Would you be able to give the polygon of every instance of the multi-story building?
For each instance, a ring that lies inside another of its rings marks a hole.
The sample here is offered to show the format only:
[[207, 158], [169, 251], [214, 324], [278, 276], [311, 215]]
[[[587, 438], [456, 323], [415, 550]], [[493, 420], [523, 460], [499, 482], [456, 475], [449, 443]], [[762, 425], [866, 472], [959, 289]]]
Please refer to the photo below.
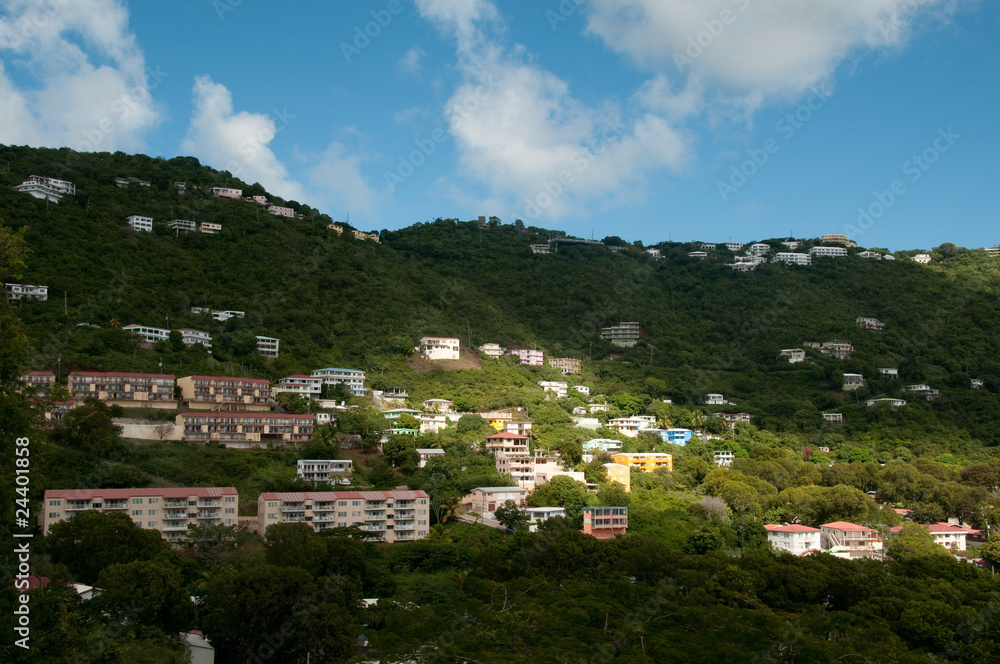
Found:
[[167, 227], [178, 235], [182, 233], [186, 234], [189, 232], [195, 232], [197, 229], [197, 223], [191, 220], [173, 219], [167, 222]]
[[599, 539], [610, 539], [625, 534], [628, 524], [627, 507], [583, 507], [583, 533]]
[[31, 175], [16, 187], [19, 192], [28, 193], [34, 197], [41, 199], [47, 199], [52, 202], [57, 203], [60, 201], [63, 195], [75, 195], [75, 186], [72, 182], [33, 175]]
[[611, 439], [593, 439], [583, 443], [582, 448], [585, 451], [597, 451], [613, 453], [622, 451], [623, 445], [622, 441]]
[[708, 254], [704, 251], [688, 251], [688, 257], [697, 259], [701, 260], [707, 258]]
[[388, 491], [304, 492], [263, 492], [258, 499], [258, 533], [263, 536], [270, 525], [306, 522], [317, 532], [325, 529], [358, 526], [369, 539], [393, 543], [423, 539], [429, 531], [429, 495], [423, 491], [394, 490]]
[[740, 251], [744, 247], [744, 243], [734, 242], [727, 242], [723, 244], [729, 251], [734, 253]]
[[190, 347], [197, 344], [201, 344], [206, 348], [212, 348], [211, 343], [212, 339], [211, 335], [207, 332], [190, 328], [180, 328], [175, 331], [180, 333], [182, 337], [182, 341], [186, 347]]
[[657, 260], [661, 258], [661, 251], [656, 248], [648, 248], [643, 251], [644, 254], [648, 254], [652, 258]]
[[777, 263], [784, 263], [798, 265], [811, 265], [812, 261], [812, 255], [803, 253], [785, 252], [778, 252], [773, 257], [772, 262]]
[[866, 406], [871, 407], [883, 404], [887, 404], [895, 408], [900, 407], [904, 407], [907, 405], [907, 401], [902, 399], [883, 397], [885, 398], [880, 398], [870, 399], [866, 401]]
[[782, 245], [788, 249], [793, 250], [798, 249], [802, 243], [798, 241], [792, 240], [784, 241], [783, 240]]
[[529, 437], [514, 433], [499, 433], [485, 437], [485, 448], [496, 455], [501, 453], [513, 456], [524, 456], [528, 455], [529, 449]]
[[250, 197], [252, 201], [260, 205], [265, 206], [269, 204], [266, 196], [262, 195], [254, 195]]
[[602, 339], [608, 341], [613, 345], [620, 347], [634, 347], [639, 340], [640, 334], [639, 322], [622, 322], [615, 326], [602, 328], [601, 335]]
[[114, 179], [115, 184], [120, 188], [127, 188], [130, 184], [135, 183], [141, 186], [150, 187], [152, 182], [133, 177], [118, 177]]
[[532, 421], [528, 420], [505, 420], [501, 422], [501, 433], [511, 433], [529, 437], [532, 432]]
[[259, 354], [268, 359], [276, 359], [279, 355], [279, 348], [280, 340], [281, 339], [258, 335], [256, 339], [257, 350]]
[[791, 349], [783, 349], [779, 352], [781, 357], [787, 357], [789, 363], [796, 363], [804, 361], [806, 357], [805, 349], [796, 348]]
[[31, 371], [20, 377], [21, 381], [25, 384], [25, 388], [31, 391], [35, 397], [45, 397], [50, 395], [55, 384], [55, 375], [50, 371]]
[[821, 353], [832, 356], [838, 359], [845, 360], [850, 359], [852, 354], [855, 350], [851, 342], [844, 340], [833, 340], [822, 343], [820, 350]]
[[891, 254], [885, 254], [882, 258], [883, 260], [888, 261], [894, 261], [897, 259]]
[[224, 322], [232, 318], [245, 318], [245, 312], [233, 310], [218, 311], [212, 310], [211, 313], [213, 319], [220, 322]]
[[152, 231], [153, 218], [141, 215], [130, 215], [125, 219], [128, 226], [134, 230], [150, 232]]
[[836, 244], [844, 246], [844, 247], [855, 246], [855, 243], [850, 240], [846, 235], [840, 234], [827, 234], [822, 236], [821, 241], [828, 244]]
[[766, 524], [764, 527], [767, 532], [768, 540], [773, 550], [787, 552], [793, 555], [800, 556], [821, 549], [821, 529], [796, 524], [788, 525]]
[[843, 413], [822, 413], [824, 420], [831, 422], [843, 422]]
[[590, 413], [603, 412], [609, 412], [609, 405], [605, 403], [592, 403], [588, 405], [588, 410]]
[[665, 468], [672, 472], [672, 455], [665, 453], [655, 453], [651, 452], [639, 453], [623, 453], [619, 452], [612, 456], [614, 462], [649, 473], [660, 468]]
[[898, 368], [879, 368], [880, 373], [884, 378], [898, 379]]
[[42, 512], [42, 531], [46, 536], [52, 524], [70, 519], [81, 512], [92, 510], [104, 513], [121, 512], [127, 514], [138, 527], [159, 531], [165, 540], [172, 542], [183, 541], [192, 525], [238, 525], [238, 491], [233, 487], [198, 487], [194, 488], [136, 488], [112, 489], [48, 490], [44, 492]]
[[504, 349], [499, 344], [493, 343], [487, 343], [479, 346], [479, 349], [484, 356], [493, 359], [498, 359], [504, 354]]
[[703, 250], [716, 250], [716, 244], [714, 243], [701, 243], [699, 247]]
[[690, 440], [693, 434], [692, 430], [681, 428], [669, 428], [665, 429], [653, 428], [643, 430], [644, 431], [657, 434], [661, 439], [664, 442], [680, 446], [685, 446]]
[[522, 506], [529, 492], [521, 487], [477, 487], [463, 498], [462, 503], [468, 506], [468, 511], [482, 516], [486, 518], [493, 518], [496, 509], [508, 501], [512, 501], [518, 507]]
[[810, 254], [814, 257], [820, 256], [827, 257], [844, 257], [848, 255], [847, 248], [843, 247], [816, 246], [810, 249]]
[[481, 417], [485, 420], [496, 430], [501, 432], [505, 431], [504, 426], [505, 422], [514, 420], [514, 416], [512, 411], [486, 411], [477, 413]]
[[353, 460], [298, 460], [296, 475], [299, 478], [314, 484], [323, 483], [335, 484], [340, 483], [350, 484], [351, 475], [353, 467]]
[[566, 513], [565, 508], [559, 507], [529, 507], [524, 509], [528, 516], [529, 520], [528, 525], [529, 532], [536, 532], [541, 524], [546, 521], [553, 518], [566, 517]]
[[282, 378], [278, 380], [276, 385], [271, 388], [272, 394], [285, 393], [296, 394], [306, 398], [319, 399], [321, 395], [323, 380], [317, 377], [309, 376], [299, 374]]
[[878, 252], [870, 251], [862, 251], [864, 252], [859, 252], [858, 256], [862, 258], [868, 259], [881, 260], [882, 258], [882, 254]]
[[866, 382], [862, 374], [844, 373], [843, 376], [843, 388], [845, 391], [858, 389], [865, 386]]
[[558, 457], [543, 456], [540, 451], [536, 451], [534, 455], [524, 454], [506, 454], [502, 452], [497, 453], [495, 459], [495, 466], [498, 473], [509, 475], [516, 481], [518, 485], [531, 491], [538, 486], [547, 482], [553, 477], [559, 475], [567, 475], [579, 481], [584, 481], [583, 473], [566, 472]]
[[98, 372], [76, 371], [69, 374], [68, 388], [74, 402], [80, 406], [87, 398], [94, 398], [111, 405], [118, 405], [124, 407], [136, 407], [170, 409], [176, 408], [177, 404], [174, 393], [176, 380], [174, 375], [166, 374], [150, 374], [123, 372]]
[[847, 522], [839, 521], [821, 525], [821, 547], [829, 553], [837, 557], [850, 559], [863, 558], [873, 558], [880, 559], [882, 552], [882, 541], [881, 536], [877, 530]]
[[628, 493], [631, 489], [631, 468], [623, 464], [611, 462], [603, 464], [606, 471], [609, 482], [617, 482], [623, 486]]
[[[978, 534], [979, 531], [969, 528], [964, 528], [958, 525], [949, 523], [936, 523], [932, 524], [918, 524], [930, 534], [936, 544], [938, 544], [952, 551], [963, 551], [967, 550], [967, 539], [969, 535], [974, 533]], [[897, 526], [890, 529], [890, 532], [894, 535], [898, 535], [904, 526]]]
[[271, 214], [276, 216], [280, 216], [288, 218], [294, 218], [295, 213], [293, 208], [288, 207], [284, 207], [275, 205], [271, 205], [267, 208], [267, 212]]
[[23, 300], [29, 300], [46, 301], [47, 297], [48, 287], [41, 285], [5, 283], [5, 287], [8, 303], [14, 303]]
[[576, 358], [549, 358], [548, 362], [550, 366], [558, 369], [564, 374], [581, 374], [581, 361]]
[[647, 429], [653, 429], [656, 425], [656, 418], [653, 416], [636, 416], [617, 418], [608, 420], [607, 427], [627, 437], [633, 438], [638, 436], [641, 432]]
[[149, 344], [161, 341], [168, 341], [170, 333], [169, 329], [146, 326], [135, 324], [130, 324], [122, 328], [122, 331], [131, 332], [143, 338], [144, 342]]
[[201, 222], [198, 228], [199, 232], [205, 234], [220, 234], [222, 229], [222, 224], [214, 222]]
[[531, 244], [530, 248], [533, 254], [550, 254], [550, 245], [547, 243], [541, 243], [539, 244]]
[[226, 447], [245, 449], [275, 445], [281, 446], [290, 444], [311, 442], [315, 425], [315, 416], [258, 412], [204, 412], [187, 412], [177, 415], [175, 425], [181, 428], [184, 441], [197, 443], [214, 442], [223, 443]]
[[365, 240], [370, 240], [379, 243], [380, 241], [380, 237], [379, 233], [375, 231], [369, 232], [364, 232], [357, 230], [352, 230], [352, 234], [355, 239], [364, 241]]
[[571, 389], [585, 396], [590, 396], [590, 388], [586, 386], [580, 385], [574, 385]]
[[763, 256], [771, 252], [771, 248], [769, 244], [763, 243], [754, 243], [749, 246], [747, 250], [747, 254], [754, 256]]
[[449, 413], [454, 411], [454, 402], [446, 399], [429, 399], [422, 402], [422, 406], [426, 411], [438, 413]]
[[431, 459], [445, 456], [445, 450], [440, 448], [417, 448], [416, 451], [419, 456], [418, 468], [424, 468]]
[[720, 417], [725, 421], [732, 424], [739, 422], [751, 422], [752, 416], [748, 413], [743, 412], [741, 413], [714, 413], [709, 417]]
[[530, 366], [544, 366], [544, 354], [542, 350], [517, 348], [518, 349], [508, 349], [505, 353], [519, 357], [519, 364]]
[[555, 393], [558, 400], [559, 399], [564, 398], [568, 396], [568, 385], [566, 382], [552, 381], [538, 381], [538, 385], [541, 386], [544, 392], [550, 391]]
[[219, 187], [212, 187], [210, 190], [214, 197], [224, 197], [236, 199], [242, 199], [242, 190], [238, 189]]
[[921, 264], [929, 264], [932, 260], [932, 256], [926, 253], [922, 253], [916, 255], [912, 257], [912, 260]]
[[728, 450], [721, 451], [713, 451], [713, 461], [715, 465], [721, 468], [730, 467], [735, 459], [735, 452]]
[[709, 405], [724, 405], [728, 402], [725, 399], [723, 394], [713, 393], [707, 394], [704, 404]]
[[460, 357], [460, 343], [458, 338], [429, 337], [425, 336], [420, 339], [417, 349], [424, 359], [433, 361], [440, 360], [458, 360]]
[[972, 378], [970, 381], [970, 387], [973, 389], [981, 389], [986, 385], [983, 379]]
[[188, 408], [201, 410], [234, 411], [269, 411], [271, 406], [271, 389], [269, 380], [236, 377], [191, 375], [177, 379], [176, 383], [181, 392], [181, 399]]
[[993, 257], [1000, 257], [1000, 245], [986, 249], [988, 256]]
[[876, 318], [868, 317], [857, 317], [856, 324], [861, 328], [873, 331], [881, 332], [885, 332], [885, 323]]
[[904, 391], [910, 392], [916, 396], [923, 398], [927, 401], [932, 401], [940, 396], [940, 390], [932, 388], [926, 384], [916, 384], [903, 387]]
[[365, 375], [364, 371], [330, 367], [312, 371], [311, 376], [315, 378], [321, 378], [324, 385], [334, 385], [341, 384], [347, 386], [350, 390], [352, 396], [364, 396], [366, 392], [364, 387]]

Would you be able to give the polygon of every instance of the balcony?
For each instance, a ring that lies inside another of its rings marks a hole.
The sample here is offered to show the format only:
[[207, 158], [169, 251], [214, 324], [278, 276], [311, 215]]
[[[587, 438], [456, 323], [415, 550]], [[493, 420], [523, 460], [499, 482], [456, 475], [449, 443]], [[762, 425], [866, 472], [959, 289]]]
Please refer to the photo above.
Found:
[[162, 503], [164, 508], [188, 508], [188, 500], [166, 500]]
[[284, 517], [281, 519], [282, 523], [292, 523], [303, 522], [306, 520], [304, 516], [298, 517]]
[[386, 506], [384, 502], [380, 503], [368, 503], [364, 506], [366, 511], [376, 511], [385, 510]]
[[164, 511], [164, 518], [187, 519], [187, 511], [169, 510]]
[[297, 505], [283, 505], [280, 509], [280, 511], [285, 512], [304, 512], [306, 508], [302, 503]]
[[410, 525], [396, 524], [394, 529], [397, 531], [411, 531], [415, 530], [415, 525]]
[[382, 532], [386, 530], [384, 526], [376, 526], [372, 525], [370, 526], [366, 526], [362, 527], [362, 531], [375, 532]]
[[364, 518], [365, 521], [383, 521], [387, 518], [383, 515], [366, 515]]
[[182, 524], [172, 523], [165, 523], [162, 529], [164, 532], [169, 532], [188, 531], [188, 526], [186, 522]]
[[92, 505], [90, 502], [84, 503], [76, 503], [76, 504], [68, 502], [66, 506], [66, 511], [83, 511], [92, 509]]
[[123, 510], [128, 509], [128, 504], [124, 501], [120, 502], [104, 502], [104, 511], [113, 510]]
[[216, 519], [221, 517], [221, 514], [217, 512], [201, 512], [197, 513], [196, 518], [201, 519]]

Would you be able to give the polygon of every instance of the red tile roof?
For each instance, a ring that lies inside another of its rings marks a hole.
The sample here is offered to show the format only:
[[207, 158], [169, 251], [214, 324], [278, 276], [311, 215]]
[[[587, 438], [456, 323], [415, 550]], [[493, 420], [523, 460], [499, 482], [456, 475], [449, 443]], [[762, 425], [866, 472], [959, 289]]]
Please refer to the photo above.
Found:
[[411, 500], [419, 498], [429, 498], [428, 494], [421, 490], [392, 490], [390, 491], [364, 491], [324, 492], [265, 492], [260, 494], [260, 498], [266, 501], [301, 502], [308, 500], [315, 502], [330, 502], [338, 500], [354, 500], [381, 501], [390, 498], [397, 500]]
[[70, 377], [76, 375], [81, 376], [104, 377], [153, 378], [161, 378], [176, 379], [175, 375], [171, 374], [154, 374], [127, 372], [109, 372], [87, 371], [75, 371], [70, 373]]
[[117, 500], [138, 497], [186, 498], [196, 496], [201, 498], [216, 497], [227, 495], [239, 495], [235, 487], [183, 487], [181, 488], [142, 488], [46, 490], [44, 496], [45, 500], [52, 498], [60, 498], [70, 500], [84, 500], [96, 498], [107, 500]]
[[225, 412], [203, 411], [183, 412], [181, 417], [226, 418], [254, 418], [315, 420], [315, 415], [290, 414], [286, 414], [267, 412]]
[[874, 529], [847, 522], [841, 521], [831, 522], [832, 523], [821, 524], [821, 528], [826, 528], [835, 529], [843, 531], [869, 531]]
[[821, 529], [806, 526], [799, 524], [782, 525], [774, 524], [765, 524], [765, 529], [770, 532], [790, 532], [794, 533], [799, 532], [821, 532]]
[[207, 380], [214, 380], [237, 381], [244, 382], [265, 383], [269, 385], [270, 381], [266, 379], [260, 379], [226, 376], [217, 376], [191, 375], [184, 378]]

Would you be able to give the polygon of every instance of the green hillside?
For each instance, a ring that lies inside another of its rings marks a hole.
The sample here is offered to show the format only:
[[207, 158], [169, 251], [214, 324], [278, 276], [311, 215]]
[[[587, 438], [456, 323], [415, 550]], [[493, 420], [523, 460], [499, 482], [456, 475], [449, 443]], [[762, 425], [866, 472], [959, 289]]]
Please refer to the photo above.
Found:
[[[659, 261], [628, 245], [615, 254], [603, 246], [570, 246], [548, 255], [533, 255], [528, 245], [548, 240], [554, 232], [510, 223], [481, 228], [475, 223], [440, 219], [381, 234], [381, 244], [328, 230], [332, 219], [306, 206], [267, 197], [297, 209], [302, 219], [274, 217], [252, 202], [211, 198], [208, 186], [235, 186], [247, 195], [266, 192], [184, 157], [172, 159], [9, 147], [0, 149], [6, 187], [0, 189], [0, 215], [12, 230], [26, 226], [31, 253], [22, 280], [49, 286], [49, 302], [23, 302], [17, 313], [29, 328], [35, 368], [127, 370], [233, 373], [275, 378], [328, 365], [366, 369], [371, 387], [403, 386], [419, 397], [472, 395], [478, 407], [524, 406], [523, 391], [503, 389], [496, 375], [445, 376], [410, 372], [405, 359], [421, 335], [448, 335], [476, 345], [488, 342], [534, 346], [551, 355], [583, 358], [584, 382], [609, 395], [627, 392], [680, 404], [699, 405], [708, 392], [721, 392], [764, 428], [795, 434], [933, 441], [931, 453], [969, 456], [1000, 441], [993, 423], [1000, 418], [1000, 303], [1000, 259], [948, 245], [935, 249], [935, 262], [926, 267], [909, 260], [875, 261], [857, 257], [817, 259], [812, 266], [763, 265], [754, 273], [735, 273], [725, 265], [733, 256], [723, 248], [701, 261], [686, 256], [696, 246], [661, 242]], [[141, 351], [116, 327], [132, 323], [204, 329], [213, 333], [214, 355], [195, 350]], [[58, 204], [47, 203], [11, 188], [32, 173], [72, 180], [78, 191]], [[846, 362], [808, 350], [808, 361], [792, 365], [778, 356], [779, 349], [832, 339], [849, 339], [858, 351]], [[943, 392], [932, 404], [911, 398], [909, 407], [894, 412], [864, 407], [865, 398], [902, 395], [901, 386], [924, 381]], [[633, 349], [617, 349], [600, 339], [600, 328], [624, 320], [640, 321], [644, 339]], [[173, 235], [164, 222], [172, 218], [222, 223], [221, 235]], [[281, 338], [281, 358], [269, 365], [253, 351], [257, 333]], [[189, 311], [194, 306], [247, 311], [246, 319], [218, 323]], [[509, 379], [528, 386], [554, 371], [510, 367]], [[133, 213], [155, 218], [153, 233], [131, 232], [123, 219]], [[844, 372], [864, 374], [870, 385], [854, 392], [841, 391]], [[858, 329], [856, 316], [876, 316], [888, 325], [883, 334]], [[128, 176], [149, 180], [152, 186], [116, 187], [112, 179]], [[819, 413], [833, 409], [845, 413], [844, 425], [826, 424]], [[900, 380], [879, 380], [878, 367], [898, 367]], [[985, 389], [972, 390], [969, 378], [985, 379]], [[173, 182], [185, 181], [188, 193], [179, 194]]]

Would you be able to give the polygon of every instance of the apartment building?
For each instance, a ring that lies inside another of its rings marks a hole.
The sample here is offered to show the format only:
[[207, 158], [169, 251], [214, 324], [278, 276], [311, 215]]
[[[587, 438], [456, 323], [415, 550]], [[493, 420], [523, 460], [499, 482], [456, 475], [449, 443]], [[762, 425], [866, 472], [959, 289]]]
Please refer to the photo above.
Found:
[[29, 390], [37, 397], [45, 397], [50, 395], [55, 384], [55, 375], [50, 371], [31, 371], [21, 376], [20, 380], [25, 384], [25, 388]]
[[703, 250], [716, 250], [717, 247], [715, 243], [701, 243], [699, 247]]
[[423, 491], [397, 490], [388, 491], [304, 492], [263, 492], [258, 499], [258, 533], [263, 536], [269, 526], [281, 523], [307, 523], [317, 532], [325, 529], [357, 526], [372, 540], [393, 543], [423, 539], [429, 531], [429, 495]]
[[[193, 313], [211, 313], [212, 318], [217, 321], [224, 322], [232, 318], [244, 318], [246, 313], [242, 311], [230, 310], [219, 311], [193, 307], [192, 310]], [[196, 312], [195, 309], [200, 309]]]
[[821, 353], [832, 356], [838, 359], [845, 360], [850, 359], [851, 355], [855, 350], [851, 342], [844, 340], [833, 340], [822, 343], [820, 350]]
[[557, 400], [568, 396], [568, 383], [556, 381], [538, 381], [538, 385], [542, 387], [543, 392], [555, 392]]
[[781, 349], [779, 356], [788, 358], [788, 363], [796, 363], [804, 361], [806, 357], [805, 349], [795, 348], [792, 349]]
[[177, 379], [177, 385], [181, 392], [181, 399], [187, 408], [202, 410], [253, 411], [269, 411], [271, 407], [271, 389], [269, 380], [221, 376], [208, 376], [194, 375]]
[[581, 361], [576, 358], [549, 358], [548, 362], [550, 366], [559, 369], [564, 375], [569, 374], [581, 374]]
[[583, 533], [599, 539], [611, 539], [624, 534], [627, 530], [628, 520], [626, 507], [583, 507]]
[[665, 468], [669, 471], [672, 471], [672, 455], [665, 453], [646, 452], [640, 453], [623, 453], [619, 452], [611, 456], [614, 462], [620, 464], [649, 473], [660, 468]]
[[14, 303], [23, 300], [47, 301], [48, 287], [41, 285], [5, 283], [5, 287], [8, 303]]
[[533, 254], [550, 254], [550, 245], [547, 243], [541, 243], [539, 244], [531, 244], [530, 248]]
[[821, 529], [796, 524], [788, 525], [765, 524], [768, 540], [775, 551], [783, 551], [798, 556], [821, 549]]
[[827, 244], [836, 244], [844, 246], [844, 247], [855, 246], [855, 243], [849, 239], [846, 235], [840, 234], [827, 234], [822, 236], [821, 241]]
[[843, 247], [816, 246], [810, 249], [810, 254], [814, 257], [820, 256], [825, 257], [845, 257], [849, 254], [847, 248]]
[[744, 245], [743, 243], [735, 242], [725, 242], [724, 245], [728, 251], [735, 253], [743, 249]]
[[167, 225], [170, 230], [175, 232], [176, 235], [197, 231], [197, 223], [191, 220], [173, 219], [167, 222]]
[[[969, 535], [981, 532], [970, 528], [964, 528], [956, 524], [939, 522], [932, 524], [918, 524], [930, 534], [936, 544], [938, 544], [952, 551], [963, 551], [967, 550], [967, 539]], [[903, 526], [897, 526], [890, 529], [890, 532], [894, 535], [898, 535], [902, 530]]]
[[503, 355], [504, 349], [499, 344], [493, 343], [487, 343], [478, 347], [481, 353], [487, 357], [493, 359], [498, 359]]
[[207, 332], [190, 328], [180, 328], [175, 331], [180, 333], [185, 346], [190, 347], [199, 344], [208, 349], [212, 347], [211, 343], [212, 339], [211, 335]]
[[242, 199], [242, 190], [238, 189], [219, 187], [211, 187], [210, 192], [215, 197], [224, 197], [236, 199]]
[[631, 489], [631, 468], [623, 464], [611, 462], [603, 464], [606, 471], [609, 482], [617, 482], [623, 486], [628, 493]]
[[504, 431], [504, 423], [515, 419], [512, 411], [485, 411], [476, 413], [485, 420], [496, 430], [501, 432]]
[[788, 249], [793, 250], [798, 249], [802, 243], [798, 241], [792, 240], [784, 241], [783, 240], [782, 245]]
[[198, 228], [199, 232], [205, 234], [220, 234], [222, 229], [222, 224], [213, 222], [201, 222]]
[[321, 483], [338, 484], [350, 484], [353, 467], [353, 460], [298, 460], [296, 474], [298, 478], [316, 484]]
[[505, 353], [518, 357], [519, 364], [529, 366], [544, 366], [544, 355], [543, 351], [534, 349], [525, 349], [519, 348], [517, 349], [508, 349]]
[[79, 371], [70, 373], [68, 380], [68, 388], [74, 402], [80, 406], [87, 398], [95, 398], [109, 405], [118, 405], [124, 407], [133, 407], [171, 409], [176, 408], [177, 404], [174, 393], [176, 381], [174, 374], [149, 374], [125, 372], [97, 372]]
[[778, 252], [773, 257], [772, 262], [777, 263], [783, 263], [797, 265], [811, 265], [812, 261], [812, 255], [803, 253], [787, 252]]
[[586, 386], [580, 385], [574, 385], [571, 389], [585, 396], [590, 396], [590, 388]]
[[608, 420], [606, 426], [609, 428], [631, 438], [637, 437], [643, 430], [655, 428], [656, 424], [656, 420], [654, 416], [633, 416], [629, 417], [615, 418]]
[[485, 446], [487, 450], [495, 454], [501, 453], [513, 456], [524, 456], [528, 455], [529, 449], [529, 439], [527, 436], [514, 433], [499, 433], [485, 437]]
[[993, 257], [1000, 257], [1000, 245], [986, 249], [988, 256]]
[[279, 348], [280, 340], [281, 339], [258, 335], [256, 338], [257, 351], [261, 355], [268, 359], [276, 359], [279, 355]]
[[864, 251], [857, 254], [861, 258], [878, 260], [882, 260], [882, 254], [878, 252], [870, 251]]
[[70, 519], [83, 511], [94, 510], [104, 513], [119, 512], [127, 514], [138, 527], [159, 531], [165, 540], [172, 542], [183, 541], [192, 525], [238, 525], [238, 491], [233, 487], [197, 487], [192, 488], [146, 488], [47, 490], [44, 494], [42, 512], [42, 531], [46, 536], [52, 524]]
[[379, 233], [374, 231], [370, 232], [364, 232], [357, 230], [352, 230], [352, 234], [355, 239], [364, 241], [369, 240], [379, 243], [380, 241], [380, 237]]
[[728, 402], [725, 399], [723, 394], [709, 393], [707, 395], [704, 403], [707, 405], [724, 405]]
[[35, 175], [31, 175], [20, 184], [15, 187], [19, 192], [28, 193], [36, 198], [42, 199], [46, 199], [57, 204], [64, 195], [75, 195], [75, 186], [72, 182], [39, 176]]
[[282, 378], [278, 380], [276, 385], [272, 387], [271, 391], [273, 395], [280, 393], [287, 393], [296, 394], [305, 398], [319, 399], [321, 395], [323, 380], [317, 377], [298, 374]]
[[748, 246], [747, 253], [752, 256], [763, 256], [771, 252], [771, 248], [769, 244], [763, 243], [755, 243]]
[[521, 487], [477, 487], [462, 499], [462, 503], [468, 506], [468, 511], [482, 516], [486, 518], [493, 518], [496, 509], [508, 501], [513, 501], [515, 505], [519, 507], [523, 505], [528, 495], [528, 490]]
[[821, 525], [821, 548], [834, 556], [847, 559], [868, 558], [882, 559], [882, 541], [881, 536], [877, 530], [848, 522], [839, 521]]
[[669, 428], [665, 429], [657, 428], [644, 429], [645, 432], [657, 434], [661, 439], [664, 442], [680, 446], [686, 446], [694, 434], [691, 430], [682, 428]]
[[460, 357], [460, 346], [459, 339], [455, 338], [431, 337], [426, 336], [419, 339], [419, 344], [416, 349], [424, 359], [433, 361], [442, 360], [458, 360]]
[[353, 396], [364, 396], [366, 392], [364, 385], [365, 375], [364, 371], [330, 367], [311, 371], [311, 377], [316, 378], [320, 378], [325, 385], [333, 385], [342, 384], [348, 387]]
[[125, 218], [125, 220], [128, 226], [134, 230], [139, 231], [151, 232], [152, 230], [153, 218], [141, 215], [131, 215]]
[[592, 439], [583, 443], [582, 448], [585, 451], [596, 451], [613, 453], [622, 451], [623, 445], [621, 441], [613, 439]]
[[267, 209], [267, 212], [272, 215], [288, 218], [294, 218], [295, 212], [293, 208], [274, 205], [270, 205]]
[[931, 401], [937, 399], [940, 395], [940, 390], [932, 388], [926, 384], [917, 384], [904, 387], [903, 390], [912, 394], [917, 397], [923, 398], [927, 401]]
[[311, 442], [315, 426], [315, 416], [258, 412], [203, 412], [184, 412], [176, 417], [175, 424], [181, 429], [184, 441], [197, 443], [218, 442], [229, 448], [248, 449]]
[[168, 341], [171, 330], [167, 329], [136, 324], [130, 324], [123, 327], [122, 331], [131, 332], [143, 338], [144, 342], [150, 344], [162, 341]]
[[856, 317], [856, 324], [863, 329], [880, 332], [884, 332], [886, 327], [885, 323], [876, 318], [868, 317]]
[[929, 264], [932, 260], [932, 256], [926, 253], [922, 253], [916, 255], [912, 257], [912, 260], [921, 264]]
[[639, 339], [640, 333], [639, 322], [622, 322], [618, 324], [619, 325], [602, 328], [601, 335], [602, 339], [608, 341], [613, 345], [620, 347], [634, 347]]

